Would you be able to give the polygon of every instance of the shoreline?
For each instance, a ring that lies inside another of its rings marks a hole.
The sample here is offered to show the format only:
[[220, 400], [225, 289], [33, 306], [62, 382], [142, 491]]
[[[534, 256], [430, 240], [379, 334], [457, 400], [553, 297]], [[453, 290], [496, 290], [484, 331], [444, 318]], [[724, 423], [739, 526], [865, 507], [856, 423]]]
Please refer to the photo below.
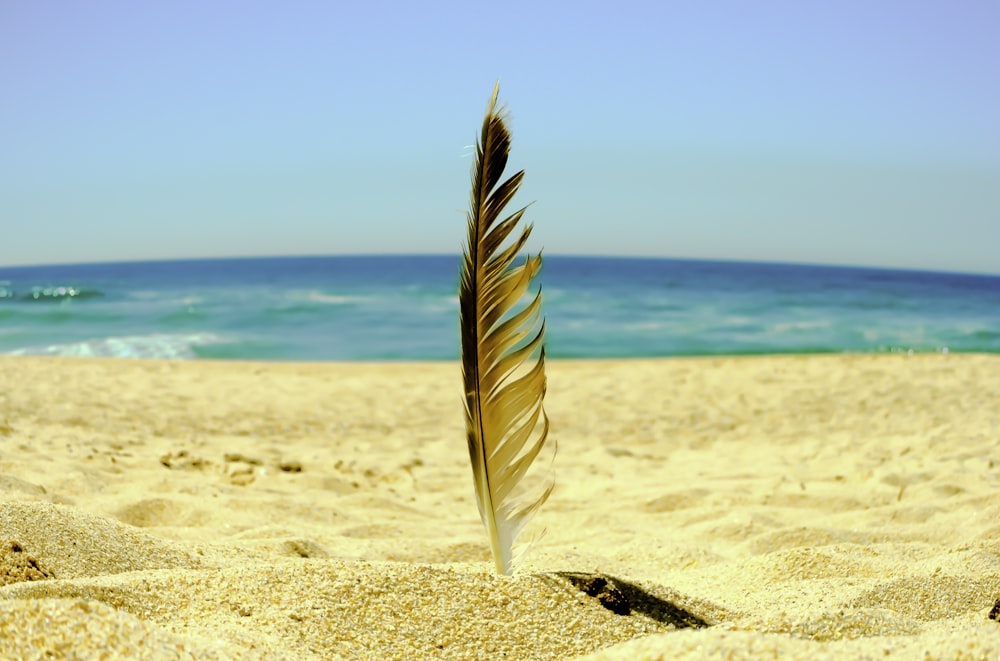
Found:
[[[470, 658], [506, 653], [519, 658], [696, 658], [706, 651], [746, 660], [773, 651], [795, 658], [835, 655], [878, 658], [887, 649], [905, 658], [1000, 655], [1000, 624], [986, 618], [1000, 591], [1000, 354], [796, 354], [617, 359], [549, 359], [546, 407], [559, 448], [554, 467], [557, 488], [536, 520], [548, 533], [532, 546], [514, 578], [495, 577], [472, 495], [457, 362], [276, 362], [0, 356], [0, 529], [23, 550], [0, 555], [6, 563], [32, 558], [54, 578], [12, 582], [0, 589], [0, 657], [28, 654], [27, 640], [56, 651], [112, 650], [124, 655], [191, 653], [196, 658]], [[599, 574], [637, 605], [629, 616], [617, 615], [556, 572]], [[675, 631], [663, 602], [715, 625]]]
[[[873, 352], [819, 352], [743, 353], [610, 357], [605, 356], [585, 357], [553, 357], [546, 354], [546, 363], [560, 364], [621, 363], [625, 364], [682, 361], [743, 360], [779, 361], [793, 359], [871, 359], [875, 360], [973, 358], [1000, 359], [1000, 353], [977, 351], [937, 351], [903, 351]], [[362, 366], [396, 366], [460, 364], [459, 358], [425, 359], [292, 360], [280, 360], [241, 358], [176, 358], [20, 354], [0, 354], [0, 364], [24, 361], [57, 362], [63, 361], [99, 363], [193, 365], [236, 365], [265, 367], [278, 366], [327, 366], [332, 368]]]

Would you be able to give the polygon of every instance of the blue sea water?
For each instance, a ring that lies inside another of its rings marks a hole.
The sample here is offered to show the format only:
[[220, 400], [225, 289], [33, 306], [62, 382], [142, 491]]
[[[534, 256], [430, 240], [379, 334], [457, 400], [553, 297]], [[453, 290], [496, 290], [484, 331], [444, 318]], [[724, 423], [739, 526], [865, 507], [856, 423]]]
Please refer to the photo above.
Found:
[[[0, 353], [197, 359], [306, 360], [433, 360], [458, 358], [458, 256], [372, 256], [227, 259], [0, 268]], [[543, 287], [549, 357], [580, 358], [843, 352], [1000, 352], [1000, 276], [757, 263], [547, 256], [539, 280]]]

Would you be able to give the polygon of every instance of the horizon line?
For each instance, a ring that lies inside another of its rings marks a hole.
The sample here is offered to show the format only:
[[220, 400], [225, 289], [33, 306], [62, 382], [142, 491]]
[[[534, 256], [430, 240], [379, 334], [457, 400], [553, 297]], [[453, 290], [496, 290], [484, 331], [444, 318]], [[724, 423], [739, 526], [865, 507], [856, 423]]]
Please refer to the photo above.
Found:
[[[453, 257], [457, 258], [458, 253], [442, 252], [383, 252], [379, 253], [358, 252], [354, 253], [331, 253], [325, 254], [313, 253], [291, 254], [168, 257], [146, 259], [100, 259], [65, 262], [39, 262], [16, 264], [0, 264], [0, 271], [21, 269], [128, 264], [254, 260], [354, 258]], [[803, 262], [766, 259], [617, 254], [572, 253], [543, 254], [544, 257], [594, 259], [699, 262], [811, 267], [950, 274], [989, 277], [1000, 277], [1000, 272], [967, 271], [913, 266], [902, 267], [860, 263], [854, 264], [834, 262]]]

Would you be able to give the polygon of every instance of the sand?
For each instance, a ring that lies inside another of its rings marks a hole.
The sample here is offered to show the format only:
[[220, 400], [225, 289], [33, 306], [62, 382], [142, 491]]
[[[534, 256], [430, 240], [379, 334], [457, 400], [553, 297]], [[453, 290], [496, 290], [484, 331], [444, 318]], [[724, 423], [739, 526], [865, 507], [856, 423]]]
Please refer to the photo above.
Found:
[[0, 357], [0, 658], [297, 659], [516, 659], [874, 658], [1000, 659], [1000, 624], [989, 616], [1000, 595], [1000, 356], [952, 354], [550, 362], [547, 407], [559, 451], [554, 462], [557, 488], [534, 523], [548, 531], [527, 551], [514, 577], [495, 576], [474, 500], [463, 427], [459, 370], [456, 364], [285, 364]]

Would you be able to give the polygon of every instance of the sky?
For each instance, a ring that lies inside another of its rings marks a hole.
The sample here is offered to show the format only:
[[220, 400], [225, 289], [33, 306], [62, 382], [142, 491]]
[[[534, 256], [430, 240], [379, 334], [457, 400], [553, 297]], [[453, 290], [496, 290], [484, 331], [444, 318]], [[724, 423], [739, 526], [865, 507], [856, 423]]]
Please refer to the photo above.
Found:
[[535, 226], [530, 247], [551, 254], [619, 255], [836, 264], [1000, 273], [1000, 4], [993, 0], [771, 1], [464, 2], [216, 1], [173, 0], [165, 3], [32, 1], [0, 4], [0, 265], [302, 254], [458, 253], [462, 247], [473, 147], [492, 88], [498, 78], [514, 138], [509, 170], [526, 169], [519, 200]]

